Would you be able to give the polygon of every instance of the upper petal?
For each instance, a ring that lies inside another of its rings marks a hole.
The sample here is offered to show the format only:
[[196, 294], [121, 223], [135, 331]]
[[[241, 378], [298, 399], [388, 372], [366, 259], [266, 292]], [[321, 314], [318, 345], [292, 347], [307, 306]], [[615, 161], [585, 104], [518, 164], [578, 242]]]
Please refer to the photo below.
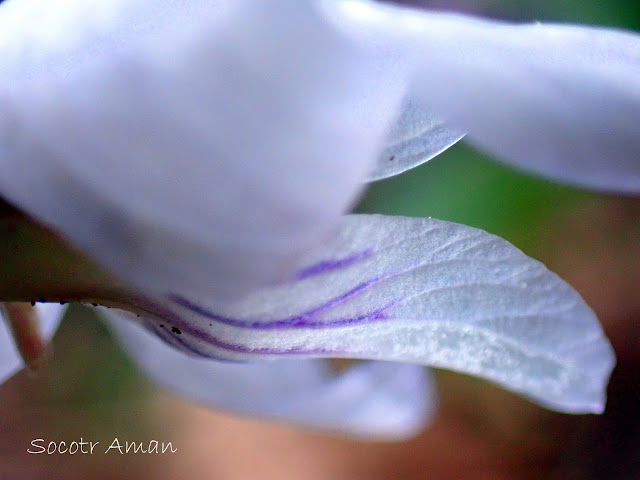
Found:
[[222, 298], [282, 279], [292, 270], [296, 257], [319, 242], [353, 201], [378, 152], [402, 95], [405, 78], [381, 69], [377, 56], [339, 35], [314, 9], [310, 2], [289, 1], [267, 2], [167, 2], [156, 0], [42, 2], [38, 0], [10, 0], [0, 6], [0, 190], [4, 197], [53, 227], [125, 279], [152, 292], [182, 291]]
[[398, 439], [418, 432], [430, 418], [434, 411], [435, 399], [433, 389], [424, 369], [417, 365], [380, 362], [362, 362], [339, 374], [330, 372], [326, 363], [321, 360], [279, 360], [244, 363], [230, 363], [192, 357], [171, 347], [114, 311], [102, 311], [108, 319], [107, 324], [112, 328], [130, 356], [155, 380], [185, 396], [216, 408], [289, 422], [313, 428], [373, 438]]
[[575, 184], [607, 190], [640, 192], [640, 135], [636, 126], [640, 124], [640, 35], [611, 29], [562, 25], [515, 25], [459, 15], [423, 12], [358, 0], [324, 1], [328, 13], [343, 30], [366, 42], [381, 42], [382, 38], [412, 65], [411, 95], [451, 124], [468, 132], [468, 140], [522, 168]]

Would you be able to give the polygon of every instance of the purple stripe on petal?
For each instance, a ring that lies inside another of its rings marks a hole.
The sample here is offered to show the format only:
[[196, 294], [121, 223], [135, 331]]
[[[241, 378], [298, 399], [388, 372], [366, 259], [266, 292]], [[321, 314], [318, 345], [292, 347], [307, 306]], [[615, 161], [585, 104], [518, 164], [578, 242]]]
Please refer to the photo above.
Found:
[[[332, 350], [323, 348], [309, 349], [302, 347], [293, 347], [281, 349], [266, 347], [249, 347], [245, 345], [237, 344], [224, 341], [206, 331], [201, 330], [189, 322], [183, 320], [172, 312], [164, 311], [162, 316], [168, 320], [171, 324], [178, 327], [183, 333], [207, 344], [222, 349], [238, 353], [254, 354], [275, 355], [285, 354], [290, 355], [342, 356], [351, 355], [354, 353], [338, 350]], [[216, 356], [203, 352], [197, 351], [193, 345], [188, 343], [187, 339], [179, 339], [182, 345], [189, 345], [190, 350], [197, 355], [203, 357], [218, 359]], [[175, 335], [174, 340], [178, 340]]]
[[175, 348], [179, 346], [186, 347], [196, 356], [218, 360], [235, 362], [237, 361], [201, 351], [188, 341], [191, 336], [199, 341], [217, 348], [237, 353], [271, 355], [279, 355], [283, 354], [292, 355], [345, 357], [353, 356], [354, 352], [338, 350], [332, 350], [324, 348], [309, 349], [302, 347], [293, 347], [281, 349], [266, 347], [249, 347], [244, 345], [227, 342], [222, 340], [208, 332], [197, 327], [193, 323], [183, 319], [171, 309], [156, 303], [150, 303], [144, 309], [149, 316], [166, 322], [168, 327], [173, 326], [179, 328], [184, 337], [172, 333], [168, 330], [162, 334], [155, 328], [160, 328], [147, 318], [144, 322], [164, 340]]
[[[222, 357], [203, 351], [187, 341], [177, 334], [171, 332], [169, 329], [161, 327], [149, 320], [145, 320], [144, 323], [147, 329], [151, 330], [159, 339], [171, 347], [184, 351], [198, 357], [203, 358], [220, 361], [236, 363], [242, 363], [237, 361]], [[186, 330], [188, 328], [182, 327]], [[171, 323], [177, 323], [172, 321]]]
[[296, 274], [296, 279], [301, 280], [317, 275], [338, 269], [347, 267], [369, 257], [375, 252], [370, 248], [341, 259], [328, 260], [322, 261], [301, 270]]
[[173, 348], [182, 349], [182, 345], [176, 341], [176, 339], [161, 328], [149, 321], [145, 321], [144, 324], [145, 328], [154, 334], [162, 341], [169, 346]]
[[173, 334], [165, 328], [159, 326], [149, 320], [144, 320], [144, 326], [153, 333], [165, 343], [174, 348], [181, 350], [185, 350], [190, 353], [200, 356], [205, 356], [204, 352], [197, 351], [190, 345], [181, 340], [178, 336]]
[[214, 360], [218, 360], [229, 361], [229, 360], [213, 354], [205, 352], [198, 348], [194, 345], [183, 339], [181, 335], [176, 334], [169, 331], [165, 331], [167, 336], [172, 337], [177, 347], [182, 349], [189, 353], [198, 357], [210, 359]]
[[325, 328], [362, 323], [368, 321], [386, 319], [385, 312], [394, 305], [395, 301], [375, 310], [356, 317], [350, 317], [326, 321], [317, 321], [314, 317], [326, 310], [335, 306], [360, 293], [380, 280], [373, 279], [358, 286], [320, 306], [299, 315], [288, 318], [268, 321], [248, 320], [240, 320], [222, 316], [208, 310], [178, 295], [170, 294], [169, 299], [175, 303], [197, 314], [214, 321], [239, 328], [264, 329], [313, 328]]

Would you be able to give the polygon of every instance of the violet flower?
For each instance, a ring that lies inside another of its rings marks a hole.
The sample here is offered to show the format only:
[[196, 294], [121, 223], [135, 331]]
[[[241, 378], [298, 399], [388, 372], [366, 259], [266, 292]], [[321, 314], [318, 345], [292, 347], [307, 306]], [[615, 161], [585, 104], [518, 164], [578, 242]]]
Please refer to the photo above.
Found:
[[[550, 408], [566, 412], [602, 412], [614, 355], [592, 311], [569, 285], [505, 241], [477, 229], [438, 220], [360, 215], [345, 216], [366, 181], [396, 174], [428, 160], [467, 134], [468, 141], [519, 167], [582, 186], [629, 192], [640, 191], [640, 36], [599, 28], [552, 25], [512, 25], [457, 15], [416, 11], [360, 0], [205, 1], [115, 0], [109, 2], [10, 0], [0, 5], [0, 191], [2, 196], [94, 259], [117, 279], [119, 296], [107, 285], [66, 299], [114, 304], [141, 316], [102, 310], [129, 353], [154, 379], [184, 394], [219, 407], [362, 435], [401, 436], [417, 430], [433, 408], [433, 396], [422, 365], [449, 368], [484, 377]], [[313, 356], [371, 359], [336, 378]], [[20, 360], [0, 333], [1, 378], [16, 370]], [[60, 315], [61, 307], [38, 305], [50, 335]], [[1, 297], [5, 300], [33, 300], [52, 292], [34, 291], [32, 298]], [[216, 360], [256, 361], [248, 364], [221, 363]]]

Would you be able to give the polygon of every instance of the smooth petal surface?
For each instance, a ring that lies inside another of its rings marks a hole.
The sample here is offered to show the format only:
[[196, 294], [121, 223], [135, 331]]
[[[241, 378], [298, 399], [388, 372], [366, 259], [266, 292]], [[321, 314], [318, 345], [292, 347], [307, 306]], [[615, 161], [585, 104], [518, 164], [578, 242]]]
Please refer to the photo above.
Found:
[[[0, 383], [2, 383], [24, 366], [24, 364], [16, 348], [9, 330], [5, 322], [0, 317]], [[53, 336], [66, 310], [66, 307], [58, 304], [46, 303], [38, 303], [37, 308], [41, 323], [41, 331], [44, 338], [50, 340]]]
[[299, 271], [295, 280], [276, 288], [264, 289], [233, 304], [216, 304], [203, 300], [172, 295], [164, 306], [156, 306], [157, 319], [151, 328], [176, 346], [197, 355], [240, 360], [276, 356], [330, 356], [402, 361], [453, 369], [487, 378], [549, 407], [568, 412], [601, 412], [604, 406], [605, 389], [614, 361], [613, 351], [592, 311], [569, 285], [504, 240], [477, 229], [437, 220], [362, 215], [349, 217], [337, 238]]
[[343, 373], [332, 373], [323, 360], [278, 360], [247, 363], [227, 363], [195, 358], [169, 346], [128, 319], [111, 311], [102, 311], [109, 319], [108, 323], [128, 353], [146, 373], [161, 384], [187, 397], [215, 408], [294, 423], [308, 427], [371, 438], [398, 439], [417, 433], [431, 417], [435, 409], [435, 396], [427, 370], [416, 365], [381, 362], [365, 362], [356, 364]]
[[329, 16], [346, 32], [363, 42], [382, 42], [385, 37], [388, 49], [396, 48], [399, 56], [405, 56], [412, 79], [411, 96], [450, 123], [468, 132], [467, 140], [524, 169], [583, 186], [627, 192], [640, 191], [640, 71], [640, 35], [611, 29], [562, 25], [514, 25], [459, 15], [423, 12], [359, 0], [324, 1]]
[[186, 1], [135, 0], [42, 2], [38, 0], [9, 0], [0, 7], [0, 191], [8, 200], [56, 229], [127, 281], [157, 294], [175, 291], [225, 299], [290, 275], [298, 257], [328, 235], [340, 216], [353, 202], [383, 143], [387, 129], [401, 101], [405, 77], [381, 69], [376, 52], [344, 39], [314, 10], [312, 2]]
[[424, 108], [414, 101], [407, 100], [403, 106], [400, 116], [393, 125], [388, 135], [386, 144], [375, 165], [374, 170], [367, 176], [367, 181], [374, 181], [390, 177], [416, 167], [436, 156], [456, 143], [464, 136], [463, 132], [450, 128], [443, 122], [437, 119]]

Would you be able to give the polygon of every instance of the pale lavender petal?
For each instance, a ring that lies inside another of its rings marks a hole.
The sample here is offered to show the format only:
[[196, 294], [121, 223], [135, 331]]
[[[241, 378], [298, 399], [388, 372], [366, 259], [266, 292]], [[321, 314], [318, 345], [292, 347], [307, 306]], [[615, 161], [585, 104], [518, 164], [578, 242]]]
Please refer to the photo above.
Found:
[[606, 385], [615, 357], [596, 317], [578, 293], [560, 278], [504, 240], [477, 229], [438, 220], [361, 215], [348, 217], [338, 236], [302, 266], [296, 279], [279, 287], [262, 290], [231, 304], [217, 304], [208, 300], [172, 295], [148, 310], [158, 317], [146, 325], [168, 342], [195, 355], [242, 360], [253, 358], [327, 356], [402, 361], [453, 369], [487, 378], [546, 406], [568, 412], [601, 412], [604, 406]]
[[168, 2], [163, 0], [67, 0], [61, 3], [36, 0], [9, 0], [0, 7], [0, 191], [8, 200], [50, 225], [127, 281], [156, 293], [177, 291], [217, 298], [237, 295], [264, 283], [274, 283], [292, 272], [298, 257], [326, 237], [360, 192], [362, 180], [373, 164], [404, 93], [404, 79], [381, 69], [377, 56], [344, 38], [315, 11], [312, 3], [291, 0], [275, 2], [231, 1]]
[[[15, 347], [11, 334], [4, 320], [0, 317], [0, 384], [5, 381], [24, 366], [23, 360]], [[67, 308], [59, 304], [47, 303], [38, 303], [37, 308], [41, 323], [41, 330], [43, 337], [48, 340], [52, 338]], [[3, 315], [1, 311], [0, 315]]]
[[110, 326], [131, 358], [157, 382], [191, 399], [219, 409], [297, 424], [311, 428], [370, 438], [399, 439], [417, 433], [430, 419], [435, 409], [435, 396], [428, 372], [417, 365], [380, 362], [359, 362], [342, 374], [332, 373], [323, 360], [265, 360], [248, 363], [226, 363], [189, 356], [167, 345], [125, 317], [112, 311], [103, 311]]
[[374, 181], [390, 177], [399, 174], [416, 167], [438, 155], [459, 141], [465, 135], [462, 131], [450, 128], [443, 121], [439, 120], [414, 101], [406, 100], [400, 114], [387, 137], [387, 142], [382, 152], [379, 156], [373, 171], [367, 177], [367, 181]]
[[414, 68], [403, 66], [411, 72], [411, 95], [447, 122], [468, 132], [467, 140], [519, 167], [564, 181], [595, 188], [628, 192], [640, 191], [640, 63], [640, 34], [604, 28], [543, 24], [517, 25], [459, 15], [425, 12], [358, 0], [324, 1], [328, 14], [345, 33], [366, 42], [384, 43]]

